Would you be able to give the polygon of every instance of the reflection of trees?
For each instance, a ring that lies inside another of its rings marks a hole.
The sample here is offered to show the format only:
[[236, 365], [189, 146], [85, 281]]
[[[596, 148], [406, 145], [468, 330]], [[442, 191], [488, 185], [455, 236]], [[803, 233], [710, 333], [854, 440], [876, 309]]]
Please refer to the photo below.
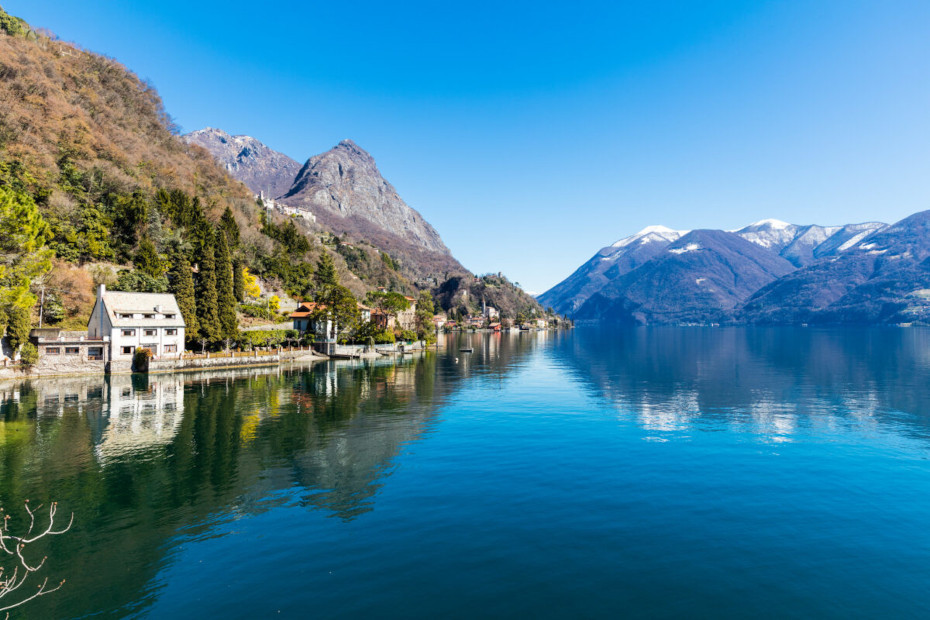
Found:
[[404, 443], [416, 441], [456, 382], [436, 371], [441, 358], [429, 353], [390, 364], [318, 364], [308, 368], [280, 368], [185, 376], [177, 375], [113, 378], [107, 384], [93, 379], [39, 380], [19, 386], [16, 396], [0, 392], [0, 495], [8, 502], [58, 500], [63, 509], [75, 512], [75, 528], [50, 548], [57, 561], [50, 579], [68, 578], [67, 586], [53, 597], [37, 600], [29, 611], [39, 617], [67, 617], [104, 609], [118, 615], [133, 611], [124, 606], [135, 600], [139, 611], [157, 591], [151, 582], [166, 561], [165, 544], [183, 527], [185, 536], [203, 533], [212, 519], [224, 517], [234, 505], [237, 512], [265, 510], [269, 495], [297, 487], [302, 504], [349, 519], [371, 508], [381, 478]]
[[590, 385], [597, 394], [636, 416], [645, 427], [659, 430], [681, 428], [697, 418], [731, 424], [749, 423], [773, 436], [789, 436], [799, 424], [821, 424], [840, 416], [878, 424], [884, 412], [903, 411], [920, 417], [912, 431], [927, 434], [930, 417], [930, 332], [920, 329], [646, 328], [607, 333], [580, 329], [554, 349], [582, 384]]

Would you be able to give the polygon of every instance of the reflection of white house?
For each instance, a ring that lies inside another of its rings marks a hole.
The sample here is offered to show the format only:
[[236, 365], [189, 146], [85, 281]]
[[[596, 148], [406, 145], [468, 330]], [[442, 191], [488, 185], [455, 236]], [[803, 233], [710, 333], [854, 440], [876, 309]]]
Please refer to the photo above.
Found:
[[158, 445], [165, 445], [171, 442], [180, 428], [184, 410], [184, 383], [179, 375], [164, 375], [140, 384], [129, 375], [113, 375], [109, 382], [109, 397], [103, 408], [106, 424], [94, 451], [103, 465], [106, 460]]
[[110, 338], [110, 361], [130, 361], [137, 348], [149, 349], [155, 357], [171, 357], [183, 352], [185, 339], [185, 323], [174, 296], [170, 294], [106, 291], [105, 286], [99, 285], [97, 299], [88, 324], [88, 334], [91, 339]]

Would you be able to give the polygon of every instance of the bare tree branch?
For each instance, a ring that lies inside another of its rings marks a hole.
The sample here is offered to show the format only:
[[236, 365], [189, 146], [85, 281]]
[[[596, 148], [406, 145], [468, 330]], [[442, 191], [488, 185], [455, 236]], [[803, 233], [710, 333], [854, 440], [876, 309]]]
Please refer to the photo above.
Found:
[[11, 517], [0, 508], [0, 557], [4, 554], [15, 561], [11, 573], [7, 567], [0, 566], [0, 612], [7, 612], [11, 610], [39, 597], [56, 591], [64, 585], [65, 579], [52, 588], [48, 588], [48, 577], [45, 578], [34, 593], [15, 602], [4, 598], [18, 590], [26, 581], [31, 574], [40, 570], [45, 564], [47, 556], [36, 564], [29, 563], [24, 553], [30, 545], [45, 537], [63, 534], [71, 528], [74, 517], [73, 512], [67, 525], [62, 529], [55, 530], [55, 519], [57, 511], [57, 502], [53, 502], [48, 508], [48, 524], [42, 531], [33, 535], [36, 525], [36, 516], [43, 505], [31, 508], [27, 499], [24, 507], [29, 517], [28, 527], [23, 535], [12, 534], [9, 528]]

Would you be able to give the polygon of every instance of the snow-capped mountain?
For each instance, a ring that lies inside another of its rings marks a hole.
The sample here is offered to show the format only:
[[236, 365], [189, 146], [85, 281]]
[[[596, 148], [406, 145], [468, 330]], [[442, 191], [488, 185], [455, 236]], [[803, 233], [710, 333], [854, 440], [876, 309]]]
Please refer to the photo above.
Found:
[[[881, 282], [887, 316], [898, 316], [896, 308], [910, 308], [908, 316], [922, 312], [923, 289], [907, 292], [925, 280], [930, 289], [930, 260], [914, 265], [916, 251], [891, 253], [887, 248], [897, 247], [892, 241], [902, 235], [895, 230], [913, 230], [916, 215], [893, 227], [877, 222], [833, 226], [799, 225], [769, 218], [732, 231], [707, 230], [683, 231], [653, 225], [603, 248], [562, 282], [538, 297], [543, 304], [580, 319], [594, 320], [611, 319], [629, 323], [650, 323], [793, 320], [824, 303], [839, 303], [857, 291], [855, 299], [867, 299], [871, 293], [862, 288], [874, 272], [892, 274]], [[805, 306], [804, 312], [781, 311], [779, 299]], [[890, 302], [904, 294], [913, 296], [912, 301]], [[841, 316], [849, 316], [850, 309], [844, 305]], [[895, 269], [882, 265], [895, 261]], [[830, 272], [829, 278], [819, 276]]]

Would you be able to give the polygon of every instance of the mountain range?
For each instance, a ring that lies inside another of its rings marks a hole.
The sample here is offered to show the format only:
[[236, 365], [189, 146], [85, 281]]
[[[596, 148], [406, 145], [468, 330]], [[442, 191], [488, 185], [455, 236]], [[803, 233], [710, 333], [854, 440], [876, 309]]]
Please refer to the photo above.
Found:
[[796, 225], [768, 218], [735, 231], [709, 230], [680, 231], [654, 225], [598, 251], [574, 273], [538, 298], [541, 303], [578, 320], [629, 324], [745, 323], [750, 324], [853, 323], [901, 323], [924, 322], [930, 319], [930, 211], [918, 213], [891, 226], [877, 222], [838, 226]]

